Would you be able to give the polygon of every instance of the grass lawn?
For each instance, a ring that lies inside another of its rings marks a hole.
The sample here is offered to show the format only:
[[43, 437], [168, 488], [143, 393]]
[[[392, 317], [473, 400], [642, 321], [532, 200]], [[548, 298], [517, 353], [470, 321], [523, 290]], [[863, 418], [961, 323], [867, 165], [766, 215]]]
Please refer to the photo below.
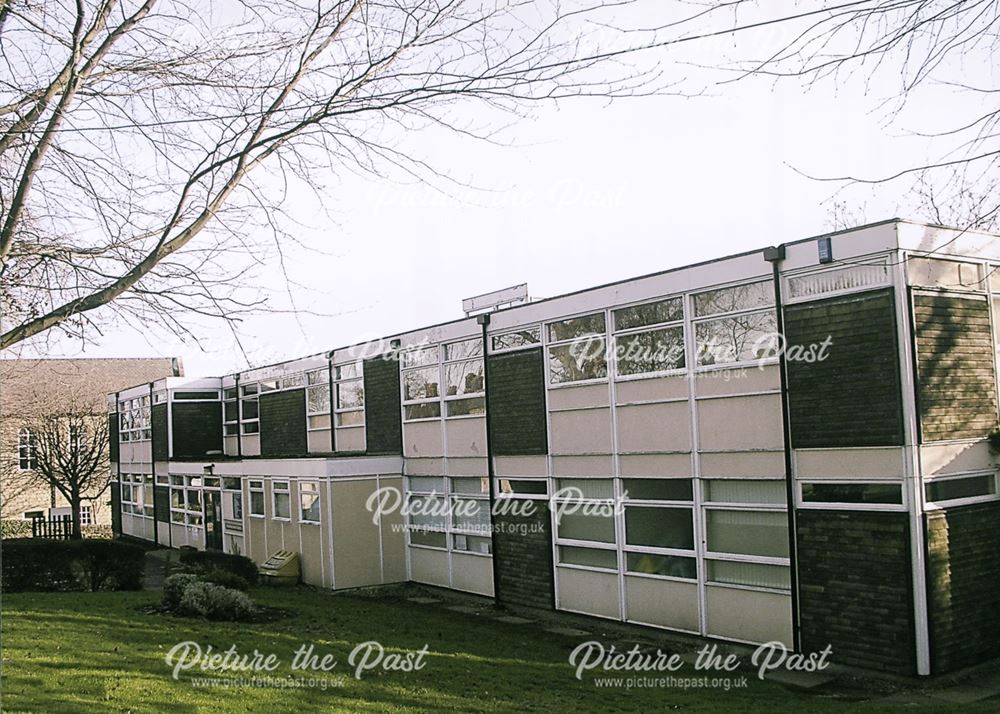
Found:
[[[490, 712], [560, 712], [745, 711], [846, 712], [856, 710], [859, 703], [795, 693], [752, 677], [749, 689], [709, 690], [597, 688], [588, 674], [579, 682], [566, 659], [581, 638], [561, 637], [526, 626], [514, 626], [399, 599], [334, 595], [305, 589], [284, 590], [262, 589], [252, 592], [258, 602], [294, 612], [288, 618], [260, 624], [217, 623], [141, 612], [141, 607], [158, 603], [159, 593], [27, 593], [2, 596], [3, 651], [2, 710], [49, 712], [110, 711], [120, 712], [271, 711], [418, 712], [433, 711]], [[275, 653], [283, 663], [271, 677], [321, 677], [339, 686], [289, 689], [248, 687], [200, 688], [190, 682], [201, 673], [189, 669], [175, 682], [163, 657], [176, 644], [186, 639], [223, 651], [234, 643], [239, 653]], [[419, 671], [368, 672], [358, 681], [346, 659], [355, 645], [375, 639], [389, 651], [417, 650], [428, 644], [425, 667]], [[330, 674], [293, 673], [288, 665], [300, 644], [315, 644], [317, 654], [332, 654], [339, 664]], [[867, 705], [866, 710], [901, 711], [899, 707]], [[946, 710], [930, 706], [918, 708], [923, 712]], [[967, 705], [961, 711], [980, 711]]]

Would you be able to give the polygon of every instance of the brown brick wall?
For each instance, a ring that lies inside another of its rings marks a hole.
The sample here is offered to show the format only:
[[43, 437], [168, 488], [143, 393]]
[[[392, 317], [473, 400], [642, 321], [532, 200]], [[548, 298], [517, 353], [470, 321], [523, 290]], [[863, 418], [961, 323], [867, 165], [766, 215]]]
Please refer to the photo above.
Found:
[[989, 307], [986, 300], [938, 295], [914, 294], [913, 298], [914, 326], [917, 354], [917, 377], [922, 441], [984, 437], [997, 425], [996, 388], [994, 378], [994, 345], [990, 327]]
[[977, 664], [987, 659], [1000, 656], [1000, 526], [1000, 503], [994, 502], [946, 509], [927, 513], [928, 555], [928, 602], [930, 625], [932, 669], [935, 674]]
[[800, 614], [803, 649], [817, 652], [830, 643], [833, 649], [831, 660], [836, 663], [909, 674], [915, 673], [915, 646], [909, 528], [906, 513], [894, 513], [800, 509], [797, 513]]
[[498, 601], [553, 610], [554, 601], [551, 522], [547, 502], [538, 500], [529, 502], [535, 507], [530, 515], [523, 515], [522, 501], [518, 502], [518, 516], [509, 513], [497, 514], [494, 518], [494, 524], [497, 529], [495, 540], [494, 566], [497, 570], [498, 584]]

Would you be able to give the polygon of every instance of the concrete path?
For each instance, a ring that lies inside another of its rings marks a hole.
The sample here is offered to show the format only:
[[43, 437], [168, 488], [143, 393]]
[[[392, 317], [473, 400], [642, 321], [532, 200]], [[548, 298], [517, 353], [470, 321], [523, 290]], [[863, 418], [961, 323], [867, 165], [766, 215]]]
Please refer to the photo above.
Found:
[[163, 582], [178, 562], [179, 551], [171, 549], [148, 550], [145, 556], [143, 590], [162, 590]]

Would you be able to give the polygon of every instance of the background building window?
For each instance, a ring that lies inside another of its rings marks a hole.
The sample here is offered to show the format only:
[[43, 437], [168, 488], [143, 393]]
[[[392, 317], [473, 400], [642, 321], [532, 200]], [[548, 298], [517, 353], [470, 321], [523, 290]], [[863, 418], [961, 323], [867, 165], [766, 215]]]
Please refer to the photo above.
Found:
[[26, 427], [22, 427], [19, 432], [18, 451], [18, 465], [20, 470], [33, 470], [37, 469], [37, 435]]

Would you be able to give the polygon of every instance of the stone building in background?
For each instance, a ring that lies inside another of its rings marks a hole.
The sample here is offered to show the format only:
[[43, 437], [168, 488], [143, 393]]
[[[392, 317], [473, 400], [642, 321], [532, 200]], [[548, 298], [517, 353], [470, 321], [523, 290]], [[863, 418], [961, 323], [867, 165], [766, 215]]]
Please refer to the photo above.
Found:
[[[180, 358], [94, 358], [90, 359], [0, 359], [0, 520], [30, 520], [33, 516], [52, 517], [70, 514], [69, 504], [57, 491], [36, 479], [38, 434], [32, 431], [32, 422], [71, 411], [106, 417], [106, 394], [135, 384], [183, 374]], [[81, 508], [82, 525], [108, 525], [111, 521], [108, 492], [88, 494]]]

